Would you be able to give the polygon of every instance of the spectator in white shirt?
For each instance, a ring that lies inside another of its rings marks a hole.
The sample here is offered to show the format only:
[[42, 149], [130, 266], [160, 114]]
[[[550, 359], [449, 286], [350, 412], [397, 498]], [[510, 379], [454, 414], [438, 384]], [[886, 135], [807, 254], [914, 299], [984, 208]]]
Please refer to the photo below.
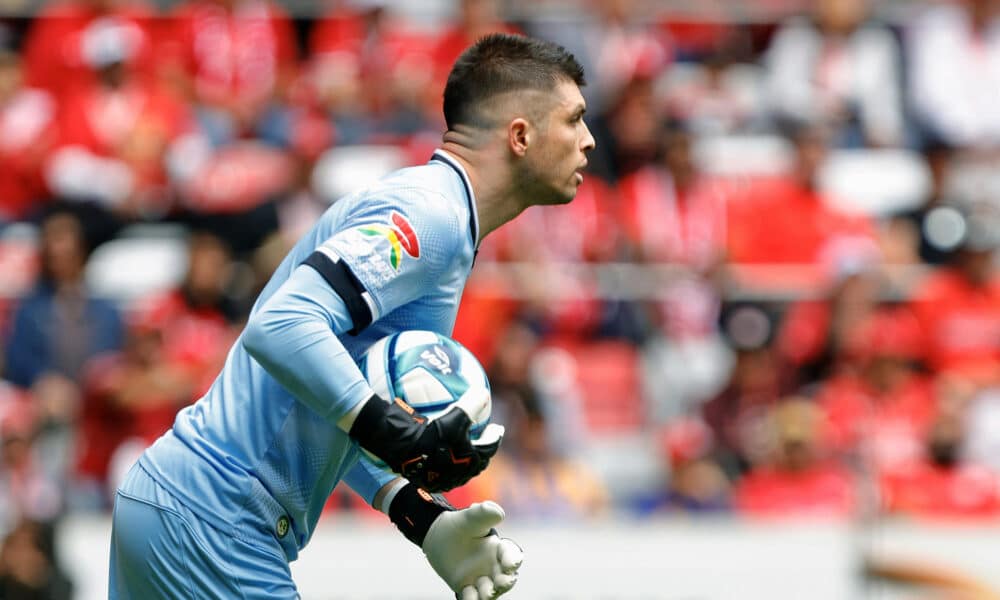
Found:
[[906, 38], [906, 50], [909, 69], [908, 88], [909, 101], [927, 136], [957, 146], [995, 147], [1000, 145], [1000, 22], [997, 4], [994, 0], [962, 0], [957, 2], [936, 5], [921, 13], [910, 23]]
[[904, 124], [901, 97], [900, 50], [894, 34], [886, 27], [870, 20], [868, 0], [816, 0], [811, 17], [791, 19], [778, 28], [764, 58], [766, 73], [766, 94], [773, 116], [780, 121], [819, 122], [832, 126], [837, 133], [834, 142], [841, 147], [894, 146], [903, 144]]

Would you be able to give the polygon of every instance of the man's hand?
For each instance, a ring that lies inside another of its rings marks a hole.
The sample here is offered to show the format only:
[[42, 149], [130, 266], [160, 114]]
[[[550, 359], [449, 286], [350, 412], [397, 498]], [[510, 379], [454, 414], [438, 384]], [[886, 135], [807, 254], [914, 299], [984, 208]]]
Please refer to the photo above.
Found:
[[491, 501], [474, 504], [467, 509], [443, 512], [433, 521], [422, 543], [422, 548], [431, 566], [455, 593], [458, 600], [491, 600], [509, 591], [517, 581], [518, 571], [523, 559], [523, 552], [513, 541], [500, 537], [494, 529], [504, 518], [503, 508]]
[[381, 459], [392, 469], [420, 487], [432, 492], [447, 491], [464, 484], [484, 469], [498, 449], [503, 437], [503, 427], [495, 424], [489, 425], [477, 441], [470, 440], [469, 433], [475, 413], [484, 400], [470, 393], [460, 399], [443, 415], [431, 422], [401, 402], [389, 403], [375, 395], [366, 402], [348, 432], [361, 446]]

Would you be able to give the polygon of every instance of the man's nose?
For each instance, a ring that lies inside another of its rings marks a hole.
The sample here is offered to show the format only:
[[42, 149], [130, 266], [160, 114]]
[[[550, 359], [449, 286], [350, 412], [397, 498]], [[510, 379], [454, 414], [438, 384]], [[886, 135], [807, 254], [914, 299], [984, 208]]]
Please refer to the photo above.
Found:
[[584, 124], [585, 131], [585, 135], [583, 139], [582, 150], [586, 152], [594, 149], [596, 145], [595, 140], [586, 124]]

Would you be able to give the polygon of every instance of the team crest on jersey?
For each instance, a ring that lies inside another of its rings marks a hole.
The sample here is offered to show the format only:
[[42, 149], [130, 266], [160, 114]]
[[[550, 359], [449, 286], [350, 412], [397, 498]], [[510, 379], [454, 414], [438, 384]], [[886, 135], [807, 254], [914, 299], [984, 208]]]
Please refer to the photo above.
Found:
[[400, 268], [403, 252], [416, 259], [420, 256], [419, 240], [415, 231], [405, 217], [394, 210], [391, 214], [391, 225], [376, 224], [360, 227], [359, 231], [366, 235], [386, 238], [390, 245], [390, 253], [389, 262], [397, 272]]

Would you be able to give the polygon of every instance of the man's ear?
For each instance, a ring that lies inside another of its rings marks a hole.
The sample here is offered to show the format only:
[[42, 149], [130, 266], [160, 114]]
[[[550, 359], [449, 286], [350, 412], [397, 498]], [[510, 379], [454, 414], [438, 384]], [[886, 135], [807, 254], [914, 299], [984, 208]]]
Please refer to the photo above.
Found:
[[518, 117], [512, 120], [508, 126], [508, 143], [512, 152], [518, 156], [524, 156], [530, 143], [533, 141], [533, 132], [530, 124], [526, 119]]

